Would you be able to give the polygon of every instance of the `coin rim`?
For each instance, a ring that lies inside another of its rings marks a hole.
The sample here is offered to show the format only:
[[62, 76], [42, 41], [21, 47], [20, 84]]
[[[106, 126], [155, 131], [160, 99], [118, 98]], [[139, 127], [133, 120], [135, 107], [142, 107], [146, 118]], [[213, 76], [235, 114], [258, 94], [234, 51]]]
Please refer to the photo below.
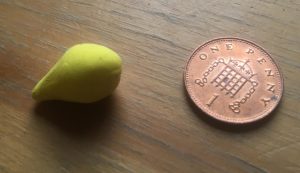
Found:
[[[244, 124], [249, 123], [260, 120], [269, 115], [279, 104], [282, 98], [284, 89], [284, 81], [283, 76], [281, 70], [275, 61], [269, 53], [262, 47], [251, 41], [245, 39], [234, 37], [219, 37], [221, 38], [216, 38], [205, 42], [199, 46], [193, 51], [186, 64], [184, 71], [184, 82], [186, 90], [189, 96], [196, 106], [211, 117], [215, 119], [219, 120], [223, 122], [235, 124]], [[212, 43], [219, 42], [221, 41], [236, 41], [244, 43], [254, 47], [261, 51], [264, 54], [270, 59], [270, 62], [274, 64], [278, 71], [279, 81], [280, 90], [279, 97], [278, 101], [274, 102], [272, 107], [263, 111], [256, 116], [252, 116], [245, 118], [232, 118], [220, 115], [204, 107], [200, 101], [198, 101], [196, 97], [191, 94], [192, 90], [191, 91], [190, 86], [187, 79], [189, 78], [188, 72], [188, 68], [193, 58], [198, 51], [199, 50], [203, 48]]]

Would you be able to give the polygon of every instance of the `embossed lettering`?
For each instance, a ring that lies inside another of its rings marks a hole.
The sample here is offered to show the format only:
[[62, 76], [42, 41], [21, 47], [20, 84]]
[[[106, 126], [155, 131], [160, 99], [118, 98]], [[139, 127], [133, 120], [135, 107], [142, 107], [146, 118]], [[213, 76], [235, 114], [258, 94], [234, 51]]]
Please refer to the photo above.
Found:
[[233, 48], [233, 44], [231, 43], [226, 43], [226, 46], [227, 50], [232, 50]]
[[251, 54], [255, 53], [254, 52], [254, 50], [250, 48], [246, 51], [246, 53]]
[[275, 84], [272, 84], [268, 83], [267, 86], [267, 90], [273, 93], [275, 92]]
[[262, 98], [261, 101], [263, 102], [265, 107], [266, 107], [271, 100], [270, 98]]
[[207, 54], [203, 53], [202, 52], [199, 56], [200, 59], [202, 60], [206, 60], [207, 58]]
[[214, 94], [211, 98], [207, 104], [206, 102], [206, 104], [209, 108], [218, 97], [220, 95]]
[[264, 63], [262, 62], [266, 62], [267, 61], [263, 58], [260, 58], [256, 60], [258, 61], [257, 62], [260, 64]]
[[218, 52], [216, 51], [220, 51], [219, 50], [217, 46], [212, 47], [210, 48], [212, 52], [213, 53]]
[[265, 71], [267, 74], [267, 76], [274, 76], [274, 74], [271, 69], [265, 69]]

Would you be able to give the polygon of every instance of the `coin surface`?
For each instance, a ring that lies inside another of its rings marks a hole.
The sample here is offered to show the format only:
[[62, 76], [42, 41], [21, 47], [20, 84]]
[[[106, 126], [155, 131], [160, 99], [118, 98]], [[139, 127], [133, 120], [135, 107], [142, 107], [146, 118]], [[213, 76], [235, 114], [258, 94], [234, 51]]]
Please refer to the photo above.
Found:
[[266, 116], [272, 112], [278, 104], [282, 96], [283, 90], [283, 78], [276, 64], [270, 55], [261, 47], [247, 40], [236, 38], [219, 38], [207, 42], [197, 48], [189, 59], [185, 69], [184, 78], [185, 84], [188, 94], [195, 104], [206, 113], [214, 118], [225, 122], [241, 124], [256, 121]]

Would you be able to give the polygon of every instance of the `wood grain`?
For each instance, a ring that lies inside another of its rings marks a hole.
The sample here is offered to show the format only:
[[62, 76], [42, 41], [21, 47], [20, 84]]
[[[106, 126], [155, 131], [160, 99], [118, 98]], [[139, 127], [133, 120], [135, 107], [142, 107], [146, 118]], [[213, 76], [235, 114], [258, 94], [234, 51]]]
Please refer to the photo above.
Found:
[[[300, 70], [300, 4], [298, 0], [281, 1], [273, 0], [232, 0], [228, 1], [218, 0], [192, 0], [188, 1], [172, 0], [128, 0], [124, 1], [110, 0], [0, 0], [0, 173], [54, 173], [82, 172], [131, 173], [177, 172], [181, 173], [248, 172], [255, 173], [276, 172], [281, 173], [300, 172], [300, 82], [299, 78]], [[255, 42], [262, 46], [270, 53], [281, 68], [285, 79], [285, 87], [283, 99], [280, 105], [268, 119], [252, 125], [240, 127], [223, 124], [210, 119], [200, 111], [196, 109], [186, 96], [182, 79], [182, 75], [185, 64], [192, 51], [200, 44], [211, 39], [224, 36], [231, 36], [244, 38]], [[98, 103], [87, 105], [59, 102], [36, 103], [31, 97], [31, 90], [36, 83], [51, 67], [69, 46], [83, 42], [98, 43], [112, 48], [122, 56], [124, 68], [120, 85], [112, 96]]]

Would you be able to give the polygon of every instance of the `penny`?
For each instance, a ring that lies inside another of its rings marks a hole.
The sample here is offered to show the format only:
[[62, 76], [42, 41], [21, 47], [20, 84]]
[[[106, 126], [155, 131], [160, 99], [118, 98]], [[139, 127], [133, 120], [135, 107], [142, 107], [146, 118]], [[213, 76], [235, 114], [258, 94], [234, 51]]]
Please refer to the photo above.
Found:
[[219, 38], [207, 42], [197, 48], [193, 53], [187, 63], [184, 75], [185, 86], [188, 94], [195, 104], [204, 112], [216, 119], [226, 122], [240, 124], [256, 121], [270, 114], [278, 104], [282, 96], [283, 90], [283, 77], [278, 67], [270, 55], [263, 48], [252, 42], [238, 38]]

